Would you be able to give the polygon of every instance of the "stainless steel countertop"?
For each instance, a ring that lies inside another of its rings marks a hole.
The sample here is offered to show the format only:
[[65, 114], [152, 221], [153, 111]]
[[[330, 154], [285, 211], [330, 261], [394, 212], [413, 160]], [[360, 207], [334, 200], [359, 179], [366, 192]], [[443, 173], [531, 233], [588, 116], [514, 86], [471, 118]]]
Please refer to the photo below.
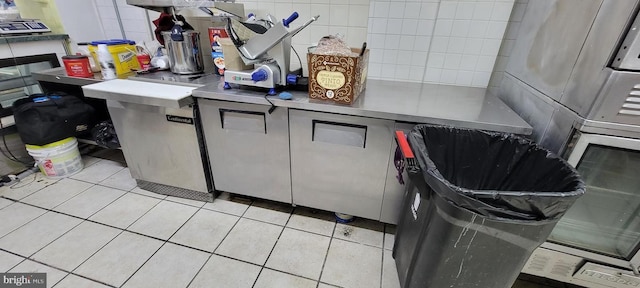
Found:
[[[369, 79], [365, 90], [352, 106], [341, 105], [309, 99], [305, 91], [291, 91], [293, 100], [281, 100], [276, 96], [268, 96], [269, 100], [277, 106], [306, 110], [420, 123], [429, 123], [528, 135], [532, 133], [532, 127], [528, 124], [498, 98], [481, 88], [375, 80]], [[229, 90], [223, 89], [223, 78], [217, 75], [205, 74], [184, 76], [173, 74], [167, 70], [153, 73], [123, 77], [129, 79], [164, 83], [173, 82], [179, 85], [198, 86], [193, 92], [194, 97], [199, 98], [268, 105], [264, 97], [266, 90], [258, 90], [251, 88], [241, 89], [236, 86]], [[101, 81], [98, 72], [93, 79], [68, 77], [62, 67], [32, 73], [35, 80], [83, 86]]]
[[[532, 134], [532, 127], [521, 118], [511, 109], [498, 98], [481, 88], [390, 81], [374, 80], [369, 79], [365, 90], [351, 106], [340, 105], [308, 98], [308, 92], [290, 91], [293, 96], [293, 100], [281, 100], [276, 96], [267, 97], [277, 106], [307, 110], [403, 121], [409, 122], [428, 123], [504, 132], [526, 135]], [[215, 77], [209, 84], [193, 91], [193, 97], [220, 100], [268, 105], [270, 104], [264, 99], [265, 90], [243, 89], [236, 88], [227, 90], [223, 89], [223, 81], [221, 77]]]

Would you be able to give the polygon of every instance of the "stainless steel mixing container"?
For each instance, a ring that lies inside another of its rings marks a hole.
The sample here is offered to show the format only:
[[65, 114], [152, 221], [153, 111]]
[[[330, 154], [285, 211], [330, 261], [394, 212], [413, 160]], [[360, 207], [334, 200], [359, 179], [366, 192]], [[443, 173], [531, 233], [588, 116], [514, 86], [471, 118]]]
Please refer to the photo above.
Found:
[[182, 32], [183, 37], [183, 41], [174, 41], [171, 37], [171, 32], [169, 31], [162, 32], [170, 63], [170, 70], [176, 74], [192, 74], [204, 72], [204, 66], [202, 52], [200, 49], [200, 45], [199, 32], [189, 30]]

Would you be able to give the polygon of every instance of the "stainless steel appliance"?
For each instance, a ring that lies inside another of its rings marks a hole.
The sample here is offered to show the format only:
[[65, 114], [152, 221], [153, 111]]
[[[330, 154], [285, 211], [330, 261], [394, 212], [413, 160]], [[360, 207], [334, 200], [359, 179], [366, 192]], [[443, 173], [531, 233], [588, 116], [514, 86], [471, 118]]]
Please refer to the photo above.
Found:
[[171, 72], [178, 74], [194, 74], [204, 72], [204, 66], [202, 52], [200, 49], [200, 33], [195, 31], [185, 31], [181, 32], [182, 35], [181, 40], [174, 40], [171, 35], [172, 31], [166, 31], [161, 33], [164, 39], [165, 47], [167, 50]]
[[289, 114], [291, 157], [291, 171], [293, 204], [322, 209], [372, 219], [380, 219], [382, 210], [389, 157], [393, 140], [394, 121], [388, 120], [290, 109]]
[[640, 163], [640, 80], [639, 37], [640, 21], [638, 17], [639, 1], [635, 0], [529, 0], [498, 95], [534, 128], [533, 138], [544, 146], [565, 156], [578, 170], [588, 185], [586, 194], [578, 200], [557, 225], [546, 243], [536, 250], [522, 272], [589, 287], [640, 287], [640, 183], [638, 179]]
[[[216, 1], [210, 0], [200, 0], [196, 1], [190, 0], [126, 0], [127, 4], [150, 10], [172, 14], [177, 11], [186, 18], [186, 21], [203, 37], [200, 42], [199, 50], [202, 51], [204, 60], [203, 64], [205, 73], [213, 72], [216, 68], [215, 64], [210, 60], [211, 44], [208, 38], [208, 27], [219, 27], [223, 25], [222, 18], [237, 15], [241, 16], [245, 15], [243, 3], [235, 3], [235, 0]], [[212, 10], [216, 16], [212, 16], [203, 10]], [[197, 8], [208, 8], [202, 10]]]
[[132, 176], [136, 180], [140, 188], [162, 194], [205, 201], [213, 201], [213, 184], [206, 150], [203, 144], [201, 129], [197, 108], [190, 92], [197, 87], [174, 84], [164, 84], [141, 81], [116, 79], [99, 83], [83, 86], [84, 96], [107, 100], [107, 106]]
[[[230, 19], [227, 26], [228, 35], [233, 41], [243, 62], [247, 65], [254, 65], [255, 69], [240, 71], [229, 70], [225, 71], [225, 88], [231, 88], [230, 83], [266, 88], [270, 88], [269, 94], [274, 96], [276, 85], [287, 85], [287, 77], [290, 73], [291, 38], [320, 17], [319, 15], [311, 18], [305, 23], [291, 31], [288, 30], [289, 24], [299, 17], [295, 11], [290, 17], [279, 22], [273, 21], [270, 15], [266, 20], [243, 23], [239, 21]], [[248, 27], [259, 27], [252, 30]], [[255, 23], [265, 23], [264, 26]]]
[[288, 108], [281, 107], [269, 113], [270, 106], [266, 105], [240, 103], [199, 99], [198, 103], [202, 114], [203, 129], [211, 162], [214, 182], [218, 190], [288, 203], [291, 203], [291, 180], [290, 169]]

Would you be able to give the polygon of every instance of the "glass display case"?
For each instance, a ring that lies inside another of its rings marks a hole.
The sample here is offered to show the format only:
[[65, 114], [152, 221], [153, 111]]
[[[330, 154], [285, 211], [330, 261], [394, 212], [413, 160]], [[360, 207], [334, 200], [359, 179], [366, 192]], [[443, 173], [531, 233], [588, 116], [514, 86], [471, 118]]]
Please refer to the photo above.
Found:
[[31, 71], [39, 71], [56, 67], [61, 67], [55, 53], [50, 54], [36, 55], [13, 58], [5, 59], [0, 59], [0, 105], [4, 108], [10, 108], [13, 102], [18, 99], [26, 97], [29, 95], [42, 92], [37, 81], [32, 78]]

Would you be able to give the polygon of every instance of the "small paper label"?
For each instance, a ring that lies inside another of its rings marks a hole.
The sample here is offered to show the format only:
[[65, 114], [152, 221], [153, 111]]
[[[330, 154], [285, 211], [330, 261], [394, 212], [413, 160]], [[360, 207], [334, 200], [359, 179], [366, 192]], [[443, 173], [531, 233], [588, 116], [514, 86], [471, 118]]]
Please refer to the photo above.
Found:
[[326, 89], [330, 89], [334, 90], [339, 88], [343, 86], [346, 82], [344, 74], [339, 72], [319, 71], [316, 77], [318, 84], [322, 87]]
[[122, 52], [117, 55], [120, 62], [121, 63], [129, 61], [135, 57], [135, 54], [132, 52]]
[[411, 206], [411, 210], [415, 221], [416, 219], [417, 221], [417, 213], [420, 203], [421, 200], [420, 193], [416, 193], [413, 203]]
[[50, 159], [46, 159], [43, 164], [43, 167], [45, 171], [46, 175], [51, 176], [55, 176], [56, 174], [56, 172], [53, 164], [51, 160]]

